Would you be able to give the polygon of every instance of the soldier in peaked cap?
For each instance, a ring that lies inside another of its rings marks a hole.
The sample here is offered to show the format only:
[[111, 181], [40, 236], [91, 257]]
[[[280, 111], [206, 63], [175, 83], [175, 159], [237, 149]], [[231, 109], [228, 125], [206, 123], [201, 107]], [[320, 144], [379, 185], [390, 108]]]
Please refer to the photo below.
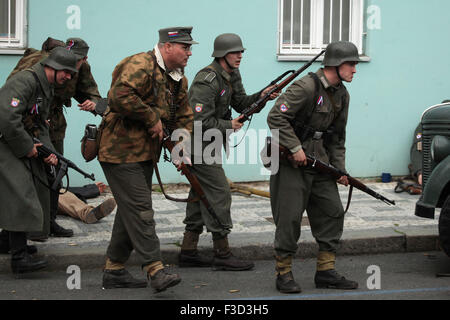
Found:
[[[231, 209], [231, 191], [221, 163], [221, 148], [218, 152], [219, 154], [207, 155], [208, 159], [202, 157], [204, 149], [208, 146], [208, 142], [194, 141], [193, 153], [195, 160], [191, 171], [196, 175], [207, 198], [216, 213], [221, 225], [210, 215], [207, 209], [200, 201], [188, 203], [186, 208], [185, 231], [178, 263], [182, 267], [211, 267], [215, 270], [227, 270], [238, 271], [249, 270], [254, 267], [253, 262], [237, 258], [231, 252], [228, 241], [228, 235], [232, 230]], [[245, 48], [239, 35], [231, 33], [218, 35], [214, 42], [213, 61], [210, 65], [198, 72], [189, 90], [189, 101], [194, 113], [194, 120], [201, 122], [201, 126], [194, 129], [204, 132], [209, 129], [219, 130], [223, 138], [219, 143], [220, 149], [226, 142], [227, 130], [238, 130], [243, 126], [239, 121], [240, 117], [231, 119], [231, 107], [239, 113], [272, 88], [247, 96], [243, 86], [239, 68]], [[212, 234], [214, 253], [214, 259], [201, 255], [198, 251], [197, 247], [199, 236], [203, 231], [204, 226]], [[196, 194], [191, 187], [190, 198], [195, 198]], [[218, 162], [209, 161], [217, 157]], [[278, 94], [274, 94], [271, 98], [275, 98]]]
[[[95, 108], [96, 104], [101, 98], [96, 82], [91, 72], [91, 68], [87, 60], [87, 55], [89, 50], [89, 46], [83, 39], [77, 38], [69, 38], [65, 43], [55, 39], [49, 38], [43, 43], [41, 51], [32, 51], [21, 59], [9, 77], [13, 76], [17, 71], [23, 70], [47, 57], [53, 47], [62, 47], [72, 52], [77, 58], [77, 67], [78, 72], [68, 81], [63, 85], [55, 84], [55, 96], [51, 104], [48, 121], [50, 126], [50, 138], [57, 151], [62, 154], [64, 153], [64, 139], [67, 126], [67, 122], [63, 112], [65, 107], [70, 107], [72, 98], [78, 101], [80, 109], [85, 111], [89, 111], [95, 114]], [[51, 222], [50, 235], [57, 237], [69, 237], [73, 236], [73, 230], [62, 228], [56, 221], [56, 217], [58, 205], [59, 192], [51, 192], [52, 201], [51, 212]], [[32, 233], [29, 239], [41, 240], [46, 239], [49, 235], [40, 233]]]
[[[295, 82], [279, 97], [269, 114], [267, 121], [270, 128], [279, 130], [279, 143], [289, 149], [293, 155], [294, 161], [290, 163], [280, 159], [279, 171], [270, 177], [270, 188], [272, 212], [276, 226], [274, 246], [276, 258], [276, 288], [283, 293], [296, 293], [301, 291], [300, 286], [295, 282], [292, 272], [292, 260], [297, 250], [303, 212], [307, 212], [312, 232], [319, 246], [315, 284], [320, 288], [354, 289], [358, 288], [358, 283], [346, 279], [335, 271], [335, 253], [343, 230], [344, 212], [335, 180], [306, 166], [307, 162], [305, 152], [345, 172], [345, 149], [346, 127], [349, 104], [349, 94], [342, 82], [351, 82], [356, 71], [356, 64], [360, 61], [358, 51], [355, 45], [349, 42], [336, 42], [328, 45], [323, 62], [324, 68], [310, 74]], [[347, 176], [342, 176], [337, 182], [348, 186]]]
[[132, 277], [125, 268], [125, 264], [134, 248], [142, 261], [142, 268], [156, 291], [162, 291], [179, 283], [182, 279], [176, 274], [169, 274], [162, 263], [159, 240], [155, 230], [155, 222], [151, 196], [154, 165], [159, 159], [163, 134], [163, 126], [169, 130], [184, 129], [186, 138], [190, 137], [193, 125], [193, 115], [188, 100], [188, 83], [183, 71], [191, 54], [191, 45], [196, 43], [191, 36], [192, 27], [172, 27], [159, 30], [159, 43], [150, 51], [136, 54], [123, 59], [113, 71], [111, 87], [108, 94], [109, 111], [105, 114], [100, 127], [102, 131], [100, 141], [98, 158], [117, 203], [117, 210], [110, 243], [107, 250], [107, 259], [103, 275], [103, 288], [145, 287], [147, 282]]
[[0, 213], [0, 227], [10, 236], [8, 245], [11, 250], [11, 266], [13, 273], [29, 272], [41, 269], [47, 265], [47, 261], [36, 258], [31, 255], [36, 252], [36, 247], [27, 246], [26, 233], [36, 231], [40, 232], [49, 230], [50, 196], [45, 165], [57, 165], [57, 159], [55, 155], [51, 155], [43, 161], [38, 158], [37, 145], [33, 143], [32, 137], [38, 138], [47, 146], [52, 147], [46, 122], [53, 96], [53, 88], [55, 84], [63, 85], [77, 72], [75, 55], [63, 48], [55, 48], [47, 58], [29, 69], [19, 72], [8, 80], [0, 90], [0, 199], [2, 206]]

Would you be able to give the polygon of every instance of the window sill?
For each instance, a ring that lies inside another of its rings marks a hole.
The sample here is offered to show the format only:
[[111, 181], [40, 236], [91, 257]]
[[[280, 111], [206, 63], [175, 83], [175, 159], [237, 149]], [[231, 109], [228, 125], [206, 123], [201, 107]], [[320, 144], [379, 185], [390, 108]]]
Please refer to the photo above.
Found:
[[[299, 54], [277, 54], [277, 60], [280, 61], [310, 61], [313, 57], [314, 59], [315, 55], [311, 55], [303, 54], [305, 55]], [[362, 62], [370, 62], [371, 58], [370, 57], [365, 55], [361, 55], [360, 58]], [[316, 60], [317, 61], [323, 61], [324, 56], [323, 55]]]
[[4, 48], [0, 48], [0, 55], [23, 55], [25, 51], [25, 49], [14, 49]]

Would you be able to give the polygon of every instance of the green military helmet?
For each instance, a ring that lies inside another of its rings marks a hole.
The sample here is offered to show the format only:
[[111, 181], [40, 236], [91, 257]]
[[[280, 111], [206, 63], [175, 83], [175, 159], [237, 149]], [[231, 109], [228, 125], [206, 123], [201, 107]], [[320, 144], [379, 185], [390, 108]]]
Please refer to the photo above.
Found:
[[46, 59], [42, 61], [42, 64], [56, 70], [67, 70], [75, 73], [78, 72], [77, 67], [77, 58], [74, 53], [70, 51], [63, 47], [57, 47], [52, 50], [50, 54]]
[[337, 67], [346, 62], [360, 62], [358, 50], [356, 46], [352, 42], [344, 41], [335, 42], [331, 43], [327, 46], [324, 59], [322, 64], [327, 67]]
[[231, 33], [225, 33], [217, 36], [214, 42], [214, 51], [211, 56], [217, 58], [222, 58], [227, 54], [231, 52], [241, 52], [247, 50], [243, 46], [241, 38], [237, 34]]
[[78, 60], [85, 58], [87, 55], [89, 50], [89, 46], [88, 45], [85, 41], [80, 38], [68, 38], [66, 42], [66, 49], [73, 52], [76, 56]]

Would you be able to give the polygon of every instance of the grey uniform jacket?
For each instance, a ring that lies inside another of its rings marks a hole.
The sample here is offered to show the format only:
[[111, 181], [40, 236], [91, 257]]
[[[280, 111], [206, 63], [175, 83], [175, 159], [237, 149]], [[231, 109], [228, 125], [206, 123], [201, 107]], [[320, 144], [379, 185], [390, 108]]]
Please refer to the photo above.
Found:
[[[47, 177], [43, 161], [39, 158], [30, 159], [25, 156], [34, 148], [31, 134], [24, 128], [23, 119], [30, 114], [38, 113], [40, 120], [33, 122], [39, 133], [39, 139], [48, 146], [53, 148], [49, 138], [48, 129], [44, 119], [48, 119], [49, 105], [53, 95], [53, 90], [46, 77], [43, 65], [39, 63], [30, 68], [37, 74], [38, 82], [31, 72], [27, 70], [18, 73], [9, 79], [0, 90], [0, 146], [0, 228], [10, 231], [44, 231], [43, 221], [44, 213], [49, 213], [49, 190], [42, 184], [47, 182]], [[33, 176], [30, 169], [34, 172]]]
[[[225, 135], [227, 129], [232, 129], [230, 106], [236, 111], [240, 112], [257, 100], [260, 96], [260, 92], [251, 95], [247, 95], [243, 86], [241, 76], [239, 70], [234, 70], [231, 74], [227, 73], [217, 61], [213, 61], [212, 64], [198, 72], [189, 89], [189, 101], [194, 113], [194, 121], [202, 121], [202, 126], [203, 134], [206, 130], [214, 128], [220, 130], [224, 138], [223, 142], [226, 143]], [[211, 142], [204, 142], [202, 149]]]
[[[345, 172], [345, 151], [346, 125], [348, 116], [349, 100], [349, 96], [348, 92], [343, 84], [334, 87], [329, 84], [323, 73], [323, 69], [319, 69], [316, 73], [320, 81], [319, 89], [316, 96], [316, 85], [314, 79], [308, 75], [293, 83], [277, 100], [275, 104], [269, 113], [267, 121], [270, 129], [279, 129], [279, 143], [288, 148], [293, 154], [302, 148], [306, 153], [314, 156], [325, 163], [329, 163], [335, 167]], [[303, 142], [296, 136], [293, 125], [295, 119], [305, 122], [304, 125], [310, 126], [319, 132], [331, 131], [333, 132], [321, 138], [316, 140], [310, 137]]]

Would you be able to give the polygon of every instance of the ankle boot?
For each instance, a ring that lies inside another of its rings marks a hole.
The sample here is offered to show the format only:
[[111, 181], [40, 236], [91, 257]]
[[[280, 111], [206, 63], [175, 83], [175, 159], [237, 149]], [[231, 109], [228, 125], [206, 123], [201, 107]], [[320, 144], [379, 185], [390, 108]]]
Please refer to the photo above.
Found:
[[25, 232], [9, 232], [9, 239], [11, 250], [11, 266], [12, 272], [16, 274], [36, 271], [46, 267], [48, 262], [31, 255], [27, 251], [26, 238], [27, 236]]
[[185, 231], [184, 236], [179, 257], [179, 267], [208, 267], [212, 266], [213, 259], [202, 254], [197, 251], [197, 246], [199, 239], [199, 234], [191, 231]]
[[103, 289], [126, 288], [143, 288], [147, 287], [147, 281], [134, 278], [126, 269], [114, 270], [109, 270], [105, 269], [103, 272], [103, 276], [102, 285]]
[[242, 260], [233, 256], [229, 247], [227, 236], [223, 238], [213, 240], [215, 254], [213, 262], [213, 270], [234, 271], [243, 271], [252, 269], [254, 267], [254, 263], [250, 261]]
[[358, 283], [354, 281], [347, 279], [338, 273], [333, 269], [331, 270], [321, 271], [317, 271], [315, 275], [314, 281], [315, 281], [316, 288], [321, 288], [336, 289], [349, 290], [358, 289]]
[[300, 293], [301, 289], [299, 285], [294, 279], [293, 275], [291, 271], [287, 272], [289, 273], [282, 274], [278, 274], [277, 276], [276, 283], [276, 287], [279, 292], [284, 293], [290, 294], [293, 293]]
[[40, 270], [47, 267], [47, 261], [41, 259], [31, 255], [27, 253], [25, 248], [19, 251], [14, 251], [11, 256], [11, 268], [13, 273], [16, 274], [32, 272]]

